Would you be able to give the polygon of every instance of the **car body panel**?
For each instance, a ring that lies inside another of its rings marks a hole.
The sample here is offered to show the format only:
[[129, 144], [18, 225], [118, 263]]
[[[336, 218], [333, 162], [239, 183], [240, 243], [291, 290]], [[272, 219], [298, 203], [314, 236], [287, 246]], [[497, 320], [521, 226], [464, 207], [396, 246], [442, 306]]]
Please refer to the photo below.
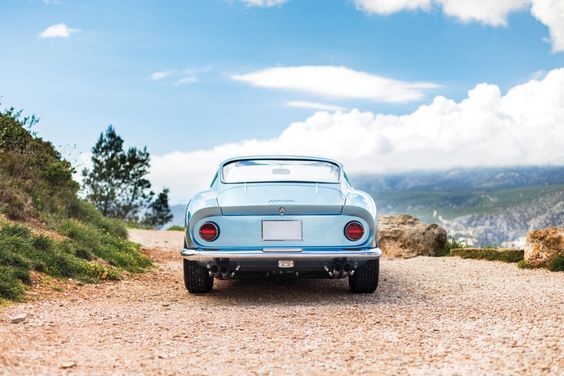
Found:
[[[353, 189], [345, 175], [341, 163], [324, 158], [289, 156], [260, 156], [229, 159], [221, 164], [209, 189], [195, 195], [188, 204], [186, 215], [185, 245], [182, 254], [184, 258], [204, 264], [223, 261], [239, 264], [243, 269], [247, 260], [254, 260], [254, 268], [260, 270], [260, 262], [264, 261], [265, 272], [272, 272], [272, 265], [268, 262], [286, 258], [299, 262], [307, 259], [312, 268], [324, 268], [336, 260], [354, 260], [355, 265], [380, 256], [381, 252], [377, 247], [376, 220], [376, 206], [372, 198], [366, 193]], [[223, 166], [230, 162], [259, 159], [323, 161], [333, 163], [341, 169], [338, 183], [301, 182], [287, 182], [225, 183], [222, 179]], [[301, 221], [303, 238], [291, 240], [263, 240], [261, 223], [266, 220], [275, 221], [288, 220]], [[214, 222], [220, 229], [218, 239], [209, 243], [200, 237], [198, 230], [202, 224], [209, 221]], [[344, 231], [345, 225], [351, 221], [358, 221], [366, 229], [361, 239], [354, 241], [347, 240]]]

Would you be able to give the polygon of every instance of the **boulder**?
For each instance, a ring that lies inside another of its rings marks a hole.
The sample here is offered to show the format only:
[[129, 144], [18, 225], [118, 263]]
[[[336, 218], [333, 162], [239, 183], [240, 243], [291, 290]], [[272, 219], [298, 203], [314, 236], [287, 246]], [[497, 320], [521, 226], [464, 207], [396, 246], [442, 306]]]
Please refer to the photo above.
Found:
[[539, 230], [530, 231], [527, 235], [526, 240], [524, 257], [527, 265], [534, 267], [547, 267], [552, 260], [558, 255], [564, 258], [564, 228], [557, 228], [553, 227]]
[[435, 224], [426, 224], [415, 217], [410, 215], [392, 215], [378, 217], [378, 235], [379, 245], [384, 255], [389, 257], [410, 258], [421, 255], [428, 256], [434, 256], [435, 252], [443, 248], [447, 240], [447, 234], [445, 229]]

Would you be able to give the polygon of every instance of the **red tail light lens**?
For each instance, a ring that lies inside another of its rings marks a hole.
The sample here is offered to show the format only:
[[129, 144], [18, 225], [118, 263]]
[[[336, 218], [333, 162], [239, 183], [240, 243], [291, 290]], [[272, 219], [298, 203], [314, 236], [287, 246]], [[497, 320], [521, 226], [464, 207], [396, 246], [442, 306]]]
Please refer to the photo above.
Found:
[[215, 223], [211, 222], [206, 222], [200, 227], [199, 232], [200, 237], [206, 241], [210, 242], [213, 241], [217, 239], [219, 235], [219, 229], [217, 225]]
[[348, 240], [352, 241], [356, 241], [362, 238], [362, 237], [364, 233], [364, 229], [362, 225], [358, 222], [356, 221], [350, 221], [345, 227], [345, 235]]

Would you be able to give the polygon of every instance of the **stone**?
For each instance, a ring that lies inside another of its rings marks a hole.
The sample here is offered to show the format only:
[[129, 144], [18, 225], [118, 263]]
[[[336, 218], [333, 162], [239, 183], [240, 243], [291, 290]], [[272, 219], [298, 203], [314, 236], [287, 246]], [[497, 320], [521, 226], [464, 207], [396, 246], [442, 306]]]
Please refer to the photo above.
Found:
[[66, 361], [68, 362], [63, 362], [60, 366], [61, 369], [67, 369], [72, 368], [77, 366], [77, 363], [73, 361]]
[[524, 259], [527, 265], [534, 267], [547, 267], [554, 257], [559, 256], [557, 255], [564, 257], [564, 228], [558, 228], [555, 227], [530, 231], [527, 235], [526, 239]]
[[25, 313], [19, 313], [15, 315], [10, 317], [10, 319], [11, 323], [15, 324], [20, 323], [26, 320], [27, 316]]
[[425, 256], [434, 256], [437, 251], [443, 248], [447, 240], [447, 234], [445, 229], [435, 224], [426, 224], [415, 217], [410, 215], [391, 215], [378, 217], [378, 235], [379, 245], [384, 255], [388, 257], [405, 258], [410, 258], [422, 255]]

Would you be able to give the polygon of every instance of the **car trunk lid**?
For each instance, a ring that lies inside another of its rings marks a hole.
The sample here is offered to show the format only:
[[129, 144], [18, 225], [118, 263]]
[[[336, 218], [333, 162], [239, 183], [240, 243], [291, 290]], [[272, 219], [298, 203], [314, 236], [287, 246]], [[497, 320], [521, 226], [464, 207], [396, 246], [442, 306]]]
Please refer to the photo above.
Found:
[[274, 215], [340, 214], [346, 199], [339, 189], [337, 184], [295, 183], [291, 184], [279, 183], [256, 183], [248, 184], [244, 183], [226, 187], [218, 196], [218, 202], [223, 215], [253, 215], [257, 214]]

